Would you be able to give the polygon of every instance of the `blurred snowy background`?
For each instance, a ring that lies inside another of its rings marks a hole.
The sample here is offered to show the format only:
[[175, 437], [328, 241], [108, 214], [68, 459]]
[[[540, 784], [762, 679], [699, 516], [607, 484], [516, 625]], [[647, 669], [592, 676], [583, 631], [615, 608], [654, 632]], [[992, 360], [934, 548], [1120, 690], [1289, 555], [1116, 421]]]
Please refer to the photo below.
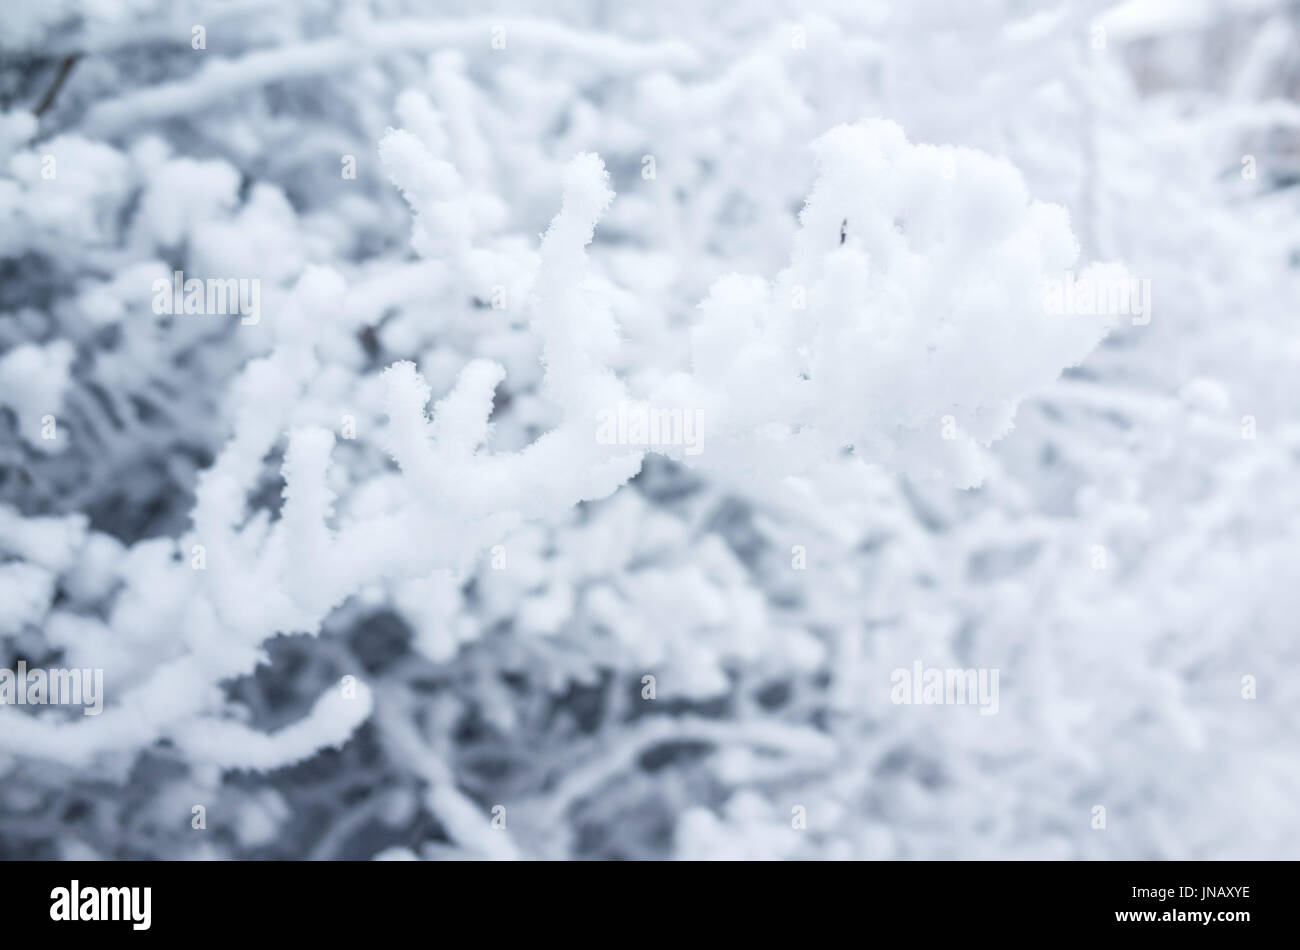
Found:
[[[0, 708], [0, 856], [7, 858], [1293, 858], [1300, 855], [1300, 293], [1300, 4], [1281, 0], [706, 2], [497, 4], [459, 2], [8, 0], [0, 20], [0, 667], [103, 669], [103, 715], [50, 706]], [[1117, 262], [1150, 288], [1150, 320], [1049, 322], [1033, 287], [1092, 262]], [[608, 450], [592, 438], [594, 410], [625, 398], [702, 409], [702, 452]], [[924, 667], [998, 671], [998, 709], [896, 703], [892, 672]], [[156, 279], [257, 281], [256, 315], [159, 312]]]

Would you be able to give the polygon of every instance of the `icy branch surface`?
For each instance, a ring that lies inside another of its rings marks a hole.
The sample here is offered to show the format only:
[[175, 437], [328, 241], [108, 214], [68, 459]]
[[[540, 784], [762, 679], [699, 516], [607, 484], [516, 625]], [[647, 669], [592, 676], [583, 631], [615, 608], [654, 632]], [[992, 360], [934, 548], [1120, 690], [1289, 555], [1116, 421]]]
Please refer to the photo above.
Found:
[[[565, 22], [447, 5], [444, 18], [388, 18], [386, 5], [70, 3], [0, 8], [0, 54], [20, 65], [0, 88], [0, 665], [103, 671], [102, 709], [28, 703], [0, 710], [1, 849], [59, 857], [1280, 857], [1300, 849], [1294, 733], [1297, 584], [1296, 247], [1292, 20], [1266, 3], [1226, 14], [1221, 64], [1173, 52], [1220, 23], [1139, 3], [1024, 10], [1021, 2], [804, 5], [787, 20], [715, 7], [574, 5]], [[890, 674], [928, 668], [999, 673], [1000, 695], [980, 709], [901, 703]], [[1104, 805], [1123, 832], [1095, 832], [1093, 808]], [[1134, 289], [1117, 311], [1091, 287]], [[190, 826], [199, 804], [221, 836]]]

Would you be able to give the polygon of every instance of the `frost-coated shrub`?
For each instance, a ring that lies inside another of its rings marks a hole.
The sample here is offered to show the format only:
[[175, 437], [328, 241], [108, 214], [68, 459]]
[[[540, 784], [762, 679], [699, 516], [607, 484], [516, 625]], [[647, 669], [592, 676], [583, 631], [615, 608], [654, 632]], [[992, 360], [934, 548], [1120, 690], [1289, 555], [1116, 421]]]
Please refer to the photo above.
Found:
[[[4, 852], [52, 856], [573, 857], [1220, 857], [1294, 854], [1300, 761], [1285, 740], [1300, 692], [1278, 673], [1294, 662], [1297, 416], [1287, 301], [1296, 299], [1294, 197], [1237, 173], [1250, 137], [1297, 124], [1263, 79], [1284, 61], [1268, 38], [1295, 23], [1261, 8], [1233, 22], [1256, 43], [1227, 67], [1255, 111], [1227, 120], [1215, 93], [1137, 89], [1163, 25], [1082, 5], [1036, 15], [993, 1], [737, 13], [691, 7], [515, 16], [286, 5], [272, 14], [216, 4], [202, 10], [207, 46], [195, 48], [191, 23], [150, 4], [23, 6], [4, 12], [3, 50], [25, 67], [6, 80], [0, 127], [0, 625], [7, 665], [104, 669], [105, 709], [0, 708]], [[998, 712], [898, 704], [890, 673], [914, 666], [999, 671]], [[158, 310], [174, 272], [259, 282], [258, 319]], [[1149, 282], [1147, 315], [1048, 307], [1044, 287], [1068, 279]], [[654, 442], [609, 423], [669, 410], [694, 436]]]

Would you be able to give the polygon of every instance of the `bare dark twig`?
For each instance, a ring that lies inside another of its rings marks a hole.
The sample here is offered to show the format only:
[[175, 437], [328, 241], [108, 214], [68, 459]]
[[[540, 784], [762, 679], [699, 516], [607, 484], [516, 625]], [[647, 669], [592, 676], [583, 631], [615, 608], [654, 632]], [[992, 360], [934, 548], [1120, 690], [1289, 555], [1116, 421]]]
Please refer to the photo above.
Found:
[[61, 61], [56, 75], [51, 85], [47, 90], [33, 111], [35, 116], [39, 117], [50, 108], [69, 75], [82, 55], [81, 53], [74, 53], [67, 56]]

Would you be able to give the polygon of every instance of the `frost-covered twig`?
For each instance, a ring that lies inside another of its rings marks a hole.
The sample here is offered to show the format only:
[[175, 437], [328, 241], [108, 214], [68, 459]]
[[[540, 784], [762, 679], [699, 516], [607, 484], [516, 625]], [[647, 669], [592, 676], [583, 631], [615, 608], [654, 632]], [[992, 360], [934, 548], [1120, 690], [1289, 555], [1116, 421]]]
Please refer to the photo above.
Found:
[[484, 18], [475, 20], [441, 22], [416, 20], [374, 22], [358, 25], [354, 35], [252, 52], [237, 59], [210, 61], [193, 77], [141, 90], [95, 105], [84, 117], [81, 127], [89, 134], [110, 138], [139, 123], [150, 122], [206, 107], [246, 90], [279, 81], [306, 78], [358, 67], [388, 54], [399, 52], [428, 52], [453, 47], [490, 49], [494, 29], [508, 28], [509, 48], [527, 53], [544, 49], [549, 55], [574, 57], [587, 66], [608, 74], [633, 73], [655, 68], [690, 66], [697, 56], [683, 41], [642, 45], [618, 38], [576, 31], [550, 21], [525, 18], [501, 20]]

